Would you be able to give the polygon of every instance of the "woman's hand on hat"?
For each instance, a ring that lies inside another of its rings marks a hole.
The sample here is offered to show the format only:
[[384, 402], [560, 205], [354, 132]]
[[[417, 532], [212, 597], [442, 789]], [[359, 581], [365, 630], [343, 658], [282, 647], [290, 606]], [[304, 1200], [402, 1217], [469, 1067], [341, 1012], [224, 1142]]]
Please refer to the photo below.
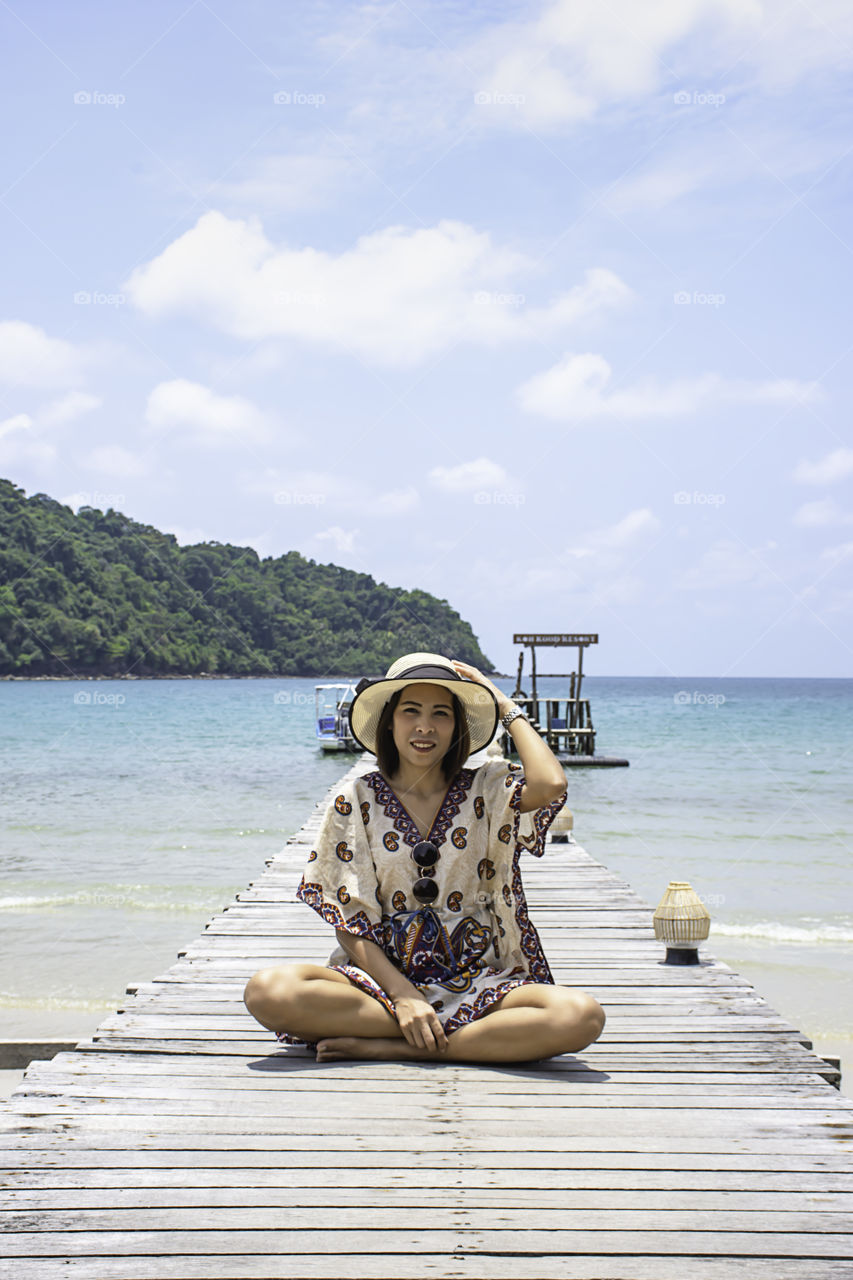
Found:
[[483, 686], [493, 694], [498, 704], [499, 709], [502, 713], [513, 706], [512, 700], [502, 691], [497, 688], [494, 683], [476, 668], [468, 664], [455, 660], [451, 660], [452, 664], [459, 674], [468, 679]]

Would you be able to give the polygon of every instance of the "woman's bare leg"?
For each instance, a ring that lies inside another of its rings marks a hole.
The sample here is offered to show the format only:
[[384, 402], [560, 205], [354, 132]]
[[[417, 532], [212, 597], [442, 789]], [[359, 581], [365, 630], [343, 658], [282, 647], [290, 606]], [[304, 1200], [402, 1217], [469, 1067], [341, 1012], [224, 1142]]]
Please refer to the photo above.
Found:
[[420, 1060], [499, 1063], [530, 1061], [580, 1051], [598, 1038], [605, 1023], [605, 1012], [594, 998], [579, 990], [542, 984], [528, 984], [513, 989], [484, 1016], [448, 1035], [448, 1047], [445, 1053], [416, 1049], [398, 1036], [366, 1038], [350, 1035], [327, 1037], [318, 1046], [318, 1061], [344, 1058], [379, 1058], [389, 1060]]
[[286, 1032], [310, 1042], [317, 1042], [328, 1036], [348, 1036], [360, 1038], [398, 1039], [405, 1044], [398, 1023], [380, 1002], [356, 986], [343, 974], [333, 969], [313, 964], [298, 964], [262, 969], [250, 979], [244, 991], [244, 1001], [250, 1013], [263, 1025], [275, 1032]]

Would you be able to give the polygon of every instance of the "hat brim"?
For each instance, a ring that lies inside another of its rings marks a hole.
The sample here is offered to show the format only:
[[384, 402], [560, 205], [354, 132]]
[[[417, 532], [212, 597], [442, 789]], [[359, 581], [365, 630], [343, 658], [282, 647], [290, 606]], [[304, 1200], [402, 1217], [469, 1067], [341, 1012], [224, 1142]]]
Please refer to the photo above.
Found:
[[472, 753], [482, 749], [493, 739], [498, 725], [499, 711], [497, 701], [490, 691], [476, 682], [460, 678], [439, 678], [410, 675], [403, 678], [376, 680], [362, 690], [352, 701], [349, 712], [351, 734], [363, 748], [373, 754], [377, 754], [377, 728], [385, 705], [395, 692], [413, 684], [427, 684], [445, 688], [459, 699], [466, 717]]

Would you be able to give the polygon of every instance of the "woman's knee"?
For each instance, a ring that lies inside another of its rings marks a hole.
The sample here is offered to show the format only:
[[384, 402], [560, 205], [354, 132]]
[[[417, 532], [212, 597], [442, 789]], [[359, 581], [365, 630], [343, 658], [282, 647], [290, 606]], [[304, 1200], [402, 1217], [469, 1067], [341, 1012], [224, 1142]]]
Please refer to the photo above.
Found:
[[555, 1018], [561, 1034], [575, 1048], [580, 1047], [578, 1042], [582, 1040], [584, 1047], [600, 1037], [606, 1021], [605, 1011], [594, 997], [583, 991], [557, 987], [554, 991], [556, 1008], [554, 1010]]
[[272, 1020], [279, 1022], [288, 1017], [299, 1004], [304, 994], [305, 985], [310, 979], [310, 972], [315, 966], [308, 965], [271, 966], [256, 972], [246, 984], [243, 997], [247, 1009], [258, 1021], [265, 1022]]

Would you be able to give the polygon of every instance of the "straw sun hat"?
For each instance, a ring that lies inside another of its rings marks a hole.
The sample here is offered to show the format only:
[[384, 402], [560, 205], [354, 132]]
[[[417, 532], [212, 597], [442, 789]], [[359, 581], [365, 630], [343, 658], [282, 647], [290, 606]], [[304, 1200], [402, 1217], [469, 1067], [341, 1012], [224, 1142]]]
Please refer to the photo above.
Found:
[[461, 677], [446, 657], [429, 653], [413, 653], [402, 657], [393, 663], [384, 677], [371, 682], [355, 695], [350, 707], [349, 717], [352, 734], [365, 749], [375, 754], [377, 729], [384, 706], [394, 693], [413, 683], [425, 683], [446, 688], [458, 698], [465, 712], [470, 736], [472, 753], [485, 747], [493, 738], [498, 724], [498, 704], [492, 693], [481, 684]]

